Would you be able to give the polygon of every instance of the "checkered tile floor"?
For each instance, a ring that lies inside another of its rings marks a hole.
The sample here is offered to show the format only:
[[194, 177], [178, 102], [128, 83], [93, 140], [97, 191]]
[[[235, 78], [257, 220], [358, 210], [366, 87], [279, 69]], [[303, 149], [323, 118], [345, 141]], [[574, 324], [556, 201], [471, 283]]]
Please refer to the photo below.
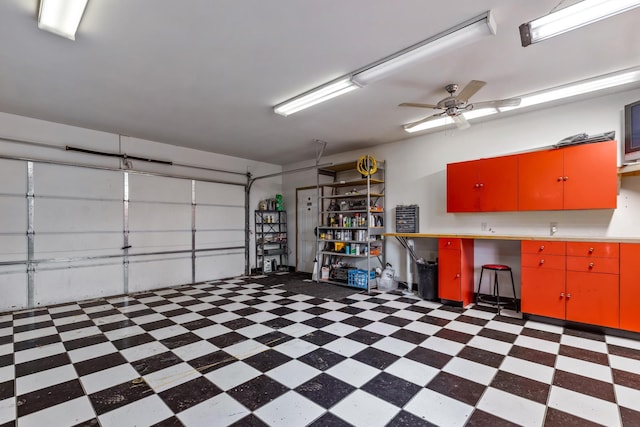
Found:
[[263, 285], [257, 277], [221, 281], [90, 302], [75, 303], [0, 316], [0, 426], [69, 426], [73, 425], [136, 426], [158, 425], [167, 426], [372, 426], [585, 425], [640, 425], [640, 341], [590, 334], [514, 318], [498, 317], [481, 307], [462, 310], [397, 294], [356, 294], [339, 301], [324, 300]]

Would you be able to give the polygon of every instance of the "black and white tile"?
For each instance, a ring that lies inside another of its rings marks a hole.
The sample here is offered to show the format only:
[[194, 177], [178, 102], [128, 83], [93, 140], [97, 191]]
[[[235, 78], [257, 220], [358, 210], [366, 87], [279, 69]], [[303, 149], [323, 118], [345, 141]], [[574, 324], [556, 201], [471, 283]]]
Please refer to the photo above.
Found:
[[347, 298], [335, 301], [289, 292], [256, 276], [239, 278], [0, 315], [0, 426], [181, 426], [428, 426], [432, 425], [455, 426], [515, 425], [538, 426], [583, 425], [629, 426], [640, 425], [640, 341], [582, 332], [537, 322], [497, 315], [484, 307], [459, 309], [394, 293], [368, 295], [357, 290]]

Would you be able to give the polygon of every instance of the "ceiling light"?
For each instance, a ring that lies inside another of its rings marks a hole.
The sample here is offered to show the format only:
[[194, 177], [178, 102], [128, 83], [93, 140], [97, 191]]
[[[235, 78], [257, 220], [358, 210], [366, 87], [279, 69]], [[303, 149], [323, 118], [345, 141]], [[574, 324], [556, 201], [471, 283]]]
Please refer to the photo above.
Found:
[[521, 42], [523, 47], [581, 27], [598, 21], [611, 16], [627, 11], [640, 5], [640, 0], [585, 0], [527, 23], [520, 25]]
[[383, 78], [410, 63], [457, 48], [481, 36], [496, 34], [496, 26], [490, 11], [445, 31], [396, 53], [353, 73], [353, 81], [363, 86]]
[[467, 43], [477, 37], [496, 33], [496, 26], [490, 11], [485, 13], [432, 37], [366, 66], [326, 84], [299, 95], [273, 107], [275, 113], [286, 116], [348, 92], [385, 77], [399, 68], [418, 60], [443, 52], [449, 51]]
[[40, 0], [40, 6], [38, 20], [38, 28], [75, 41], [75, 35], [82, 17], [84, 13], [88, 0]]
[[632, 69], [628, 69], [623, 71], [602, 76], [551, 89], [528, 95], [522, 96], [520, 106], [505, 108], [504, 111], [525, 107], [588, 93], [621, 85], [640, 81], [640, 66]]
[[307, 108], [358, 88], [359, 86], [353, 83], [349, 77], [344, 77], [332, 82], [295, 97], [274, 107], [274, 112], [285, 117], [296, 112]]

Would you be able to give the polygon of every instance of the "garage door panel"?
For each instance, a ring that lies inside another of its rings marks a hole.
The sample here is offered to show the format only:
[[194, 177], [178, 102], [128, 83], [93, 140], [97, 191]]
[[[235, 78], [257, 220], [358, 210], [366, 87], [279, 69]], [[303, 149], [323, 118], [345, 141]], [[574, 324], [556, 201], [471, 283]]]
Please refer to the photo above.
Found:
[[10, 160], [0, 159], [0, 193], [5, 194], [9, 194], [25, 196], [27, 192], [27, 162], [23, 161]]
[[128, 253], [140, 253], [192, 250], [192, 242], [191, 231], [184, 231], [182, 232], [131, 232], [129, 235], [129, 244], [131, 247]]
[[180, 257], [175, 256], [159, 258], [157, 256], [141, 257], [135, 257], [131, 259], [129, 266], [129, 292], [135, 292], [151, 289], [155, 289], [191, 283], [192, 279], [192, 264], [191, 255]]
[[0, 266], [0, 312], [15, 310], [21, 309], [27, 307], [27, 277], [25, 273], [26, 266]]
[[222, 253], [219, 252], [213, 253], [198, 254], [196, 260], [196, 281], [199, 282], [209, 280], [232, 277], [244, 274], [244, 251], [241, 249]]
[[245, 194], [243, 186], [223, 184], [204, 182], [196, 181], [196, 204], [218, 204], [235, 205], [243, 207]]
[[243, 207], [211, 206], [196, 206], [196, 229], [227, 229], [232, 228], [244, 230], [245, 224], [245, 213]]
[[123, 176], [122, 172], [109, 171], [49, 164], [34, 164], [34, 191], [36, 196], [41, 195], [93, 199], [108, 199], [121, 202], [123, 198]]
[[6, 196], [0, 195], [0, 233], [10, 233], [19, 232], [26, 233], [27, 227], [27, 202], [24, 193], [21, 197], [11, 196]]
[[27, 240], [25, 235], [5, 235], [0, 237], [0, 261], [12, 262], [17, 261], [23, 261], [27, 259]]
[[66, 233], [44, 234], [37, 234], [35, 237], [35, 248], [34, 255], [36, 259], [57, 258], [88, 257], [122, 255], [123, 238], [122, 231], [110, 233], [90, 233], [72, 234]]
[[191, 180], [131, 174], [129, 176], [129, 200], [137, 202], [163, 202], [191, 204]]
[[237, 230], [239, 231], [198, 231], [196, 235], [196, 249], [222, 248], [227, 247], [244, 246], [244, 240], [245, 236], [243, 231]]
[[34, 209], [34, 227], [37, 232], [102, 232], [109, 231], [123, 233], [123, 211], [122, 202], [68, 199], [52, 199], [36, 197]]
[[36, 305], [47, 305], [76, 300], [79, 301], [123, 293], [123, 264], [116, 262], [107, 263], [97, 262], [53, 264], [39, 266], [35, 273], [35, 288], [34, 293]]
[[191, 230], [191, 206], [171, 204], [147, 203], [139, 203], [131, 202], [129, 205], [129, 230], [134, 231], [156, 231], [160, 232], [168, 230]]

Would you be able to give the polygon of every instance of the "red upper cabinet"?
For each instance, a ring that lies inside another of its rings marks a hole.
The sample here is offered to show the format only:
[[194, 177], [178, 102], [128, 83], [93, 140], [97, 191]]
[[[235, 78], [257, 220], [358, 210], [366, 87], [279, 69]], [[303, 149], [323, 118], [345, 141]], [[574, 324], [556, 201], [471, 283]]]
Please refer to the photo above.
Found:
[[553, 150], [549, 151], [540, 151], [523, 154], [519, 156], [518, 182], [519, 187], [518, 198], [518, 206], [519, 210], [557, 210], [563, 208], [563, 186], [562, 182], [563, 160], [563, 152], [560, 150]]
[[616, 208], [617, 198], [617, 143], [613, 141], [578, 145], [559, 149], [527, 153], [519, 156], [518, 179], [519, 183], [518, 210], [555, 210]]
[[472, 212], [479, 211], [478, 165], [480, 160], [448, 164], [447, 167], [447, 212]]
[[503, 156], [498, 157], [451, 164], [447, 164], [447, 212], [506, 211], [517, 211], [517, 179], [518, 161], [517, 156]]
[[564, 209], [615, 209], [617, 204], [617, 143], [612, 141], [580, 145], [564, 148], [564, 172], [563, 176], [564, 188]]

